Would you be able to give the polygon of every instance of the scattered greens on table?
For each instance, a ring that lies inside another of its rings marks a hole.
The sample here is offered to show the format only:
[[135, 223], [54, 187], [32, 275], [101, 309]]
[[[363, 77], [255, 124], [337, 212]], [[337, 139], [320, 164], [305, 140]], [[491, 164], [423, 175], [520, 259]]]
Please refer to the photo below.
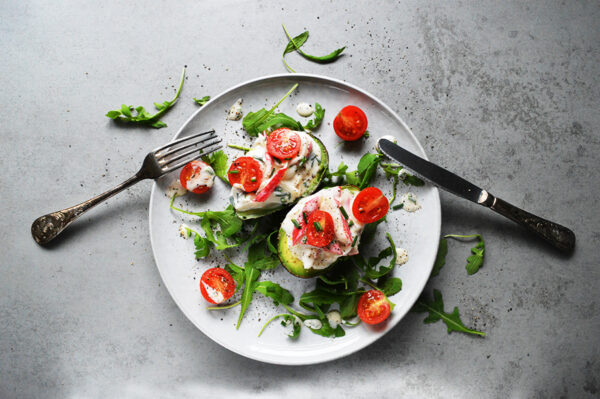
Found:
[[323, 56], [316, 56], [310, 55], [301, 50], [301, 48], [307, 40], [309, 35], [309, 31], [305, 31], [299, 35], [293, 38], [290, 35], [284, 25], [282, 26], [289, 41], [282, 55], [282, 59], [285, 65], [290, 71], [295, 73], [295, 70], [290, 67], [285, 60], [285, 55], [291, 52], [296, 51], [305, 58], [311, 61], [319, 63], [329, 63], [338, 59], [346, 47], [339, 48], [328, 54]]
[[208, 96], [205, 96], [201, 98], [193, 98], [194, 101], [197, 105], [202, 106], [206, 104], [210, 99], [212, 97]]
[[106, 116], [114, 120], [151, 126], [155, 128], [160, 128], [165, 127], [168, 125], [160, 120], [160, 119], [176, 102], [180, 95], [185, 77], [185, 66], [182, 72], [180, 83], [174, 98], [170, 101], [165, 101], [162, 103], [154, 103], [154, 105], [158, 111], [154, 114], [150, 114], [143, 106], [134, 107], [130, 105], [122, 104], [121, 109], [109, 111]]

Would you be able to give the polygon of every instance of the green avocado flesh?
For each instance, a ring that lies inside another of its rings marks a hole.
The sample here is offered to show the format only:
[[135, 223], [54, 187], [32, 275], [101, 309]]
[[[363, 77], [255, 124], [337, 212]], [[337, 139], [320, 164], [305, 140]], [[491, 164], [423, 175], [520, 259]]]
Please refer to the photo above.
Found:
[[[325, 273], [331, 270], [343, 257], [338, 258], [337, 260], [327, 267], [322, 269], [306, 269], [302, 261], [292, 254], [289, 248], [287, 236], [284, 230], [280, 228], [278, 236], [278, 255], [283, 266], [292, 274], [297, 277], [304, 278], [311, 278]], [[360, 191], [356, 186], [342, 186], [342, 189], [348, 189], [354, 191]]]
[[[316, 190], [329, 167], [329, 158], [327, 150], [322, 142], [314, 136], [309, 133], [306, 133], [319, 145], [321, 152], [321, 160], [317, 174], [303, 195], [295, 201], [312, 194]], [[285, 207], [293, 205], [293, 203], [286, 204], [282, 204], [273, 208], [265, 209], [256, 209], [245, 211], [236, 211], [237, 216], [243, 220], [259, 218], [280, 210]]]

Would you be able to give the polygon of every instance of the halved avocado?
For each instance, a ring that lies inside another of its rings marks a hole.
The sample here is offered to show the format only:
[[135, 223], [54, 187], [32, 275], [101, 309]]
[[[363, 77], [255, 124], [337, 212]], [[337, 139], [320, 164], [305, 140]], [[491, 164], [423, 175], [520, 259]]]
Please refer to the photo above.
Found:
[[[329, 271], [345, 257], [341, 257], [327, 267], [322, 269], [306, 269], [302, 261], [295, 256], [289, 249], [287, 236], [284, 230], [280, 228], [278, 235], [278, 255], [283, 266], [292, 274], [297, 277], [306, 278], [316, 277]], [[359, 187], [347, 185], [345, 186], [341, 186], [342, 189], [347, 189], [353, 191], [360, 191]]]
[[239, 218], [244, 220], [262, 217], [280, 210], [285, 207], [290, 206], [302, 198], [312, 194], [317, 189], [329, 166], [329, 158], [327, 149], [321, 141], [310, 133], [307, 133], [318, 145], [321, 151], [321, 159], [318, 172], [314, 179], [311, 182], [304, 194], [292, 203], [284, 204], [268, 209], [256, 209], [245, 211], [236, 211], [236, 213]]

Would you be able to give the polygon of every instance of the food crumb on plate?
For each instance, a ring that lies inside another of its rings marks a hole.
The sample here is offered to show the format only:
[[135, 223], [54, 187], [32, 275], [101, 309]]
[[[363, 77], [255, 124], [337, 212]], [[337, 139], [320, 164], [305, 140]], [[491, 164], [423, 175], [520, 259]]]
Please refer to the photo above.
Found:
[[408, 262], [409, 258], [407, 249], [397, 247], [396, 250], [397, 256], [396, 261], [396, 265], [402, 265]]
[[242, 104], [243, 100], [244, 99], [240, 98], [236, 100], [236, 101], [230, 108], [228, 113], [226, 119], [230, 120], [235, 121], [239, 120], [242, 116]]
[[299, 103], [296, 109], [296, 111], [299, 115], [303, 117], [307, 117], [311, 116], [314, 112], [313, 108], [310, 104], [302, 102], [304, 103]]
[[403, 205], [403, 210], [407, 211], [408, 212], [414, 212], [420, 209], [421, 209], [421, 204], [419, 204], [417, 197], [414, 193], [410, 192], [407, 193], [401, 196], [400, 201]]

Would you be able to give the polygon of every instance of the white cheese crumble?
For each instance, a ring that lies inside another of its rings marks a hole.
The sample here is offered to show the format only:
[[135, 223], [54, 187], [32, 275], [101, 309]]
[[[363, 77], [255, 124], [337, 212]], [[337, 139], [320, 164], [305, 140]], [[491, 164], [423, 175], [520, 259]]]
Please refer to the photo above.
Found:
[[422, 208], [421, 207], [421, 206], [418, 202], [417, 196], [413, 193], [409, 192], [400, 197], [400, 201], [403, 205], [402, 209], [408, 212], [414, 212]]
[[321, 329], [322, 327], [322, 323], [320, 320], [316, 319], [308, 319], [304, 321], [304, 325], [309, 328], [311, 328], [317, 330]]
[[179, 235], [185, 239], [187, 239], [191, 234], [188, 226], [184, 224], [181, 224], [179, 228]]
[[304, 102], [297, 105], [296, 111], [299, 115], [303, 117], [307, 117], [311, 116], [314, 112], [314, 111], [313, 107], [309, 104]]
[[186, 190], [181, 184], [179, 179], [175, 179], [169, 186], [165, 191], [165, 195], [170, 198], [174, 195], [179, 196], [186, 194]]
[[406, 264], [409, 258], [407, 249], [397, 247], [396, 250], [397, 256], [396, 261], [396, 265], [401, 265]]
[[242, 103], [243, 101], [240, 97], [230, 108], [228, 113], [226, 119], [234, 121], [239, 120], [242, 116]]
[[202, 284], [211, 300], [217, 304], [222, 303], [225, 299], [223, 294], [219, 291], [211, 287], [203, 281], [202, 280]]
[[336, 328], [337, 326], [338, 325], [342, 323], [342, 320], [340, 312], [336, 310], [333, 310], [327, 313], [327, 315], [328, 322], [329, 322], [332, 328]]

